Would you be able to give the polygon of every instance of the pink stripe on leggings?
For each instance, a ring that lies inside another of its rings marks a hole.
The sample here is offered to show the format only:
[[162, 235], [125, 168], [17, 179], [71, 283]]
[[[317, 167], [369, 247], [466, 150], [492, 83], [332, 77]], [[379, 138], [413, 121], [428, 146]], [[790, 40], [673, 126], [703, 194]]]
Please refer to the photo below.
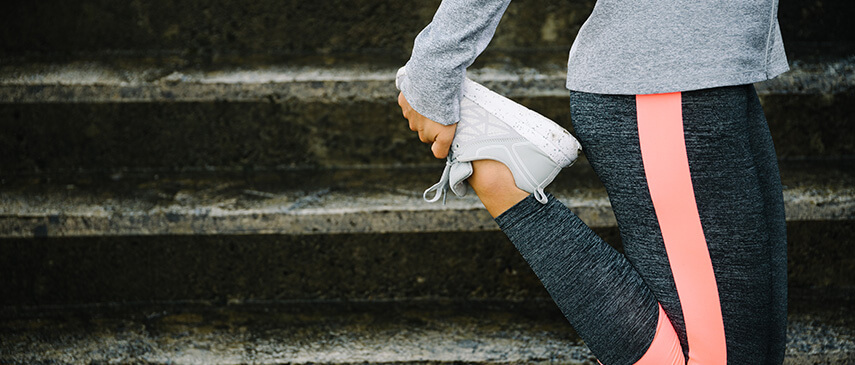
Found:
[[672, 325], [660, 304], [658, 307], [658, 322], [655, 336], [645, 354], [633, 365], [684, 365], [685, 361], [679, 339]]
[[636, 99], [639, 138], [643, 163], [652, 201], [659, 223], [685, 321], [689, 351], [689, 364], [726, 364], [727, 360], [725, 336], [717, 285], [706, 241], [701, 224], [693, 189], [684, 137], [681, 101], [681, 92], [668, 94], [638, 95]]

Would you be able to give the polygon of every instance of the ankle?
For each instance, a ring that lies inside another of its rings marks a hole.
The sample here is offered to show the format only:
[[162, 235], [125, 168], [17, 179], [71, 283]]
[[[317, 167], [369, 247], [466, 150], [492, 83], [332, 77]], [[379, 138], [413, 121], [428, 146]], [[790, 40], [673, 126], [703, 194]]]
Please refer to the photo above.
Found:
[[526, 198], [529, 194], [516, 186], [513, 175], [507, 166], [498, 161], [490, 160], [477, 160], [472, 162], [473, 174], [467, 181], [473, 189], [488, 211], [494, 218], [521, 201]]

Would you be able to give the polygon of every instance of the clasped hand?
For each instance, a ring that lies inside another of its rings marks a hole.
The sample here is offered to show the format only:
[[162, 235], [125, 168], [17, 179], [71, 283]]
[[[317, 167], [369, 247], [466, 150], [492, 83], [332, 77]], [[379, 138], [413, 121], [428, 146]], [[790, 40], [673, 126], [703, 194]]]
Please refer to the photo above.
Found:
[[402, 114], [409, 122], [409, 129], [418, 133], [419, 138], [422, 143], [431, 143], [431, 150], [434, 156], [439, 159], [446, 158], [447, 156], [456, 131], [456, 124], [448, 125], [444, 125], [434, 121], [424, 116], [412, 108], [402, 93], [398, 94], [398, 103], [402, 110]]

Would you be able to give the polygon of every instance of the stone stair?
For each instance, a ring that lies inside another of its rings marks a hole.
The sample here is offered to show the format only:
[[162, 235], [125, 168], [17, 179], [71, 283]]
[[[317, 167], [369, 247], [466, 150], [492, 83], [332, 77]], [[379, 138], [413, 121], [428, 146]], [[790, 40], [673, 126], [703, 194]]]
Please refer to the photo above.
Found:
[[[6, 1], [0, 11], [0, 213], [0, 363], [115, 363], [176, 364], [217, 363], [596, 364], [593, 358], [553, 304], [529, 268], [473, 196], [434, 206], [421, 201], [422, 191], [438, 179], [442, 166], [407, 128], [395, 100], [394, 72], [407, 58], [414, 36], [430, 19], [439, 1], [395, 2], [384, 0], [333, 1], [175, 2], [162, 0], [123, 2]], [[853, 3], [836, 0], [811, 3], [781, 3], [780, 19], [793, 71], [757, 86], [781, 160], [790, 245], [790, 322], [787, 364], [855, 364], [855, 282], [852, 278], [855, 233], [855, 47], [845, 14], [853, 14]], [[554, 0], [537, 5], [512, 2], [491, 46], [469, 71], [471, 77], [571, 128], [567, 94], [563, 87], [566, 54], [573, 36], [590, 11], [594, 1]], [[620, 240], [604, 189], [584, 159], [561, 174], [549, 190], [617, 248]]]
[[[227, 364], [572, 364], [597, 365], [596, 361], [551, 301], [510, 302], [506, 301], [410, 301], [403, 302], [351, 302], [271, 303], [259, 302], [225, 306], [206, 303], [188, 303], [168, 305], [131, 305], [78, 308], [42, 308], [36, 312], [15, 311], [15, 319], [0, 319], [0, 340], [4, 341], [3, 363], [40, 363]], [[814, 307], [807, 313], [791, 309], [786, 364], [850, 364], [855, 347], [850, 334], [837, 327], [853, 324], [839, 324], [832, 316], [845, 310], [840, 301], [820, 303], [815, 300], [801, 303]], [[817, 306], [835, 309], [818, 311]]]

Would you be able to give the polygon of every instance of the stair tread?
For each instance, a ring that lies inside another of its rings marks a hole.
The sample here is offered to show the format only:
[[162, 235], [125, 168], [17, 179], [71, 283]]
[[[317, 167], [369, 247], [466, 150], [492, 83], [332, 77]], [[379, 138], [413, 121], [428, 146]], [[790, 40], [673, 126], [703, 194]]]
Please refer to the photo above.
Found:
[[[32, 103], [72, 102], [78, 103], [116, 102], [233, 101], [255, 101], [282, 98], [291, 98], [308, 101], [337, 101], [382, 100], [395, 96], [394, 79], [396, 67], [381, 59], [362, 62], [338, 63], [328, 66], [312, 58], [288, 64], [274, 63], [202, 68], [177, 66], [171, 62], [142, 59], [83, 60], [60, 62], [12, 61], [0, 67], [0, 98], [3, 102]], [[855, 87], [855, 56], [827, 60], [791, 60], [791, 70], [777, 78], [756, 84], [759, 94], [806, 94], [847, 92]], [[566, 97], [564, 65], [549, 63], [526, 67], [487, 65], [469, 70], [470, 77], [509, 97]]]
[[[503, 302], [458, 302], [448, 301], [370, 302], [354, 303], [233, 303], [229, 305], [213, 305], [205, 303], [122, 305], [100, 307], [11, 310], [0, 316], [0, 340], [5, 350], [0, 352], [0, 362], [51, 362], [86, 363], [95, 362], [161, 364], [241, 363], [338, 364], [363, 363], [455, 363], [490, 364], [526, 363], [596, 364], [595, 359], [551, 301]], [[788, 341], [785, 364], [832, 363], [846, 363], [855, 357], [855, 332], [852, 327], [852, 315], [846, 309], [850, 302], [843, 301], [830, 311], [791, 312], [789, 316]], [[844, 313], [842, 317], [831, 317], [832, 313]]]
[[[473, 193], [461, 198], [451, 195], [445, 205], [422, 202], [422, 191], [438, 179], [442, 166], [423, 167], [352, 168], [242, 173], [116, 173], [110, 176], [94, 174], [77, 174], [49, 179], [42, 175], [4, 177], [0, 186], [0, 237], [193, 234], [308, 234], [467, 231], [497, 230], [496, 226]], [[784, 194], [788, 220], [852, 220], [855, 216], [855, 169], [852, 161], [789, 161], [781, 163]], [[549, 190], [592, 227], [612, 227], [616, 224], [606, 193], [588, 164], [583, 161], [561, 173]]]

